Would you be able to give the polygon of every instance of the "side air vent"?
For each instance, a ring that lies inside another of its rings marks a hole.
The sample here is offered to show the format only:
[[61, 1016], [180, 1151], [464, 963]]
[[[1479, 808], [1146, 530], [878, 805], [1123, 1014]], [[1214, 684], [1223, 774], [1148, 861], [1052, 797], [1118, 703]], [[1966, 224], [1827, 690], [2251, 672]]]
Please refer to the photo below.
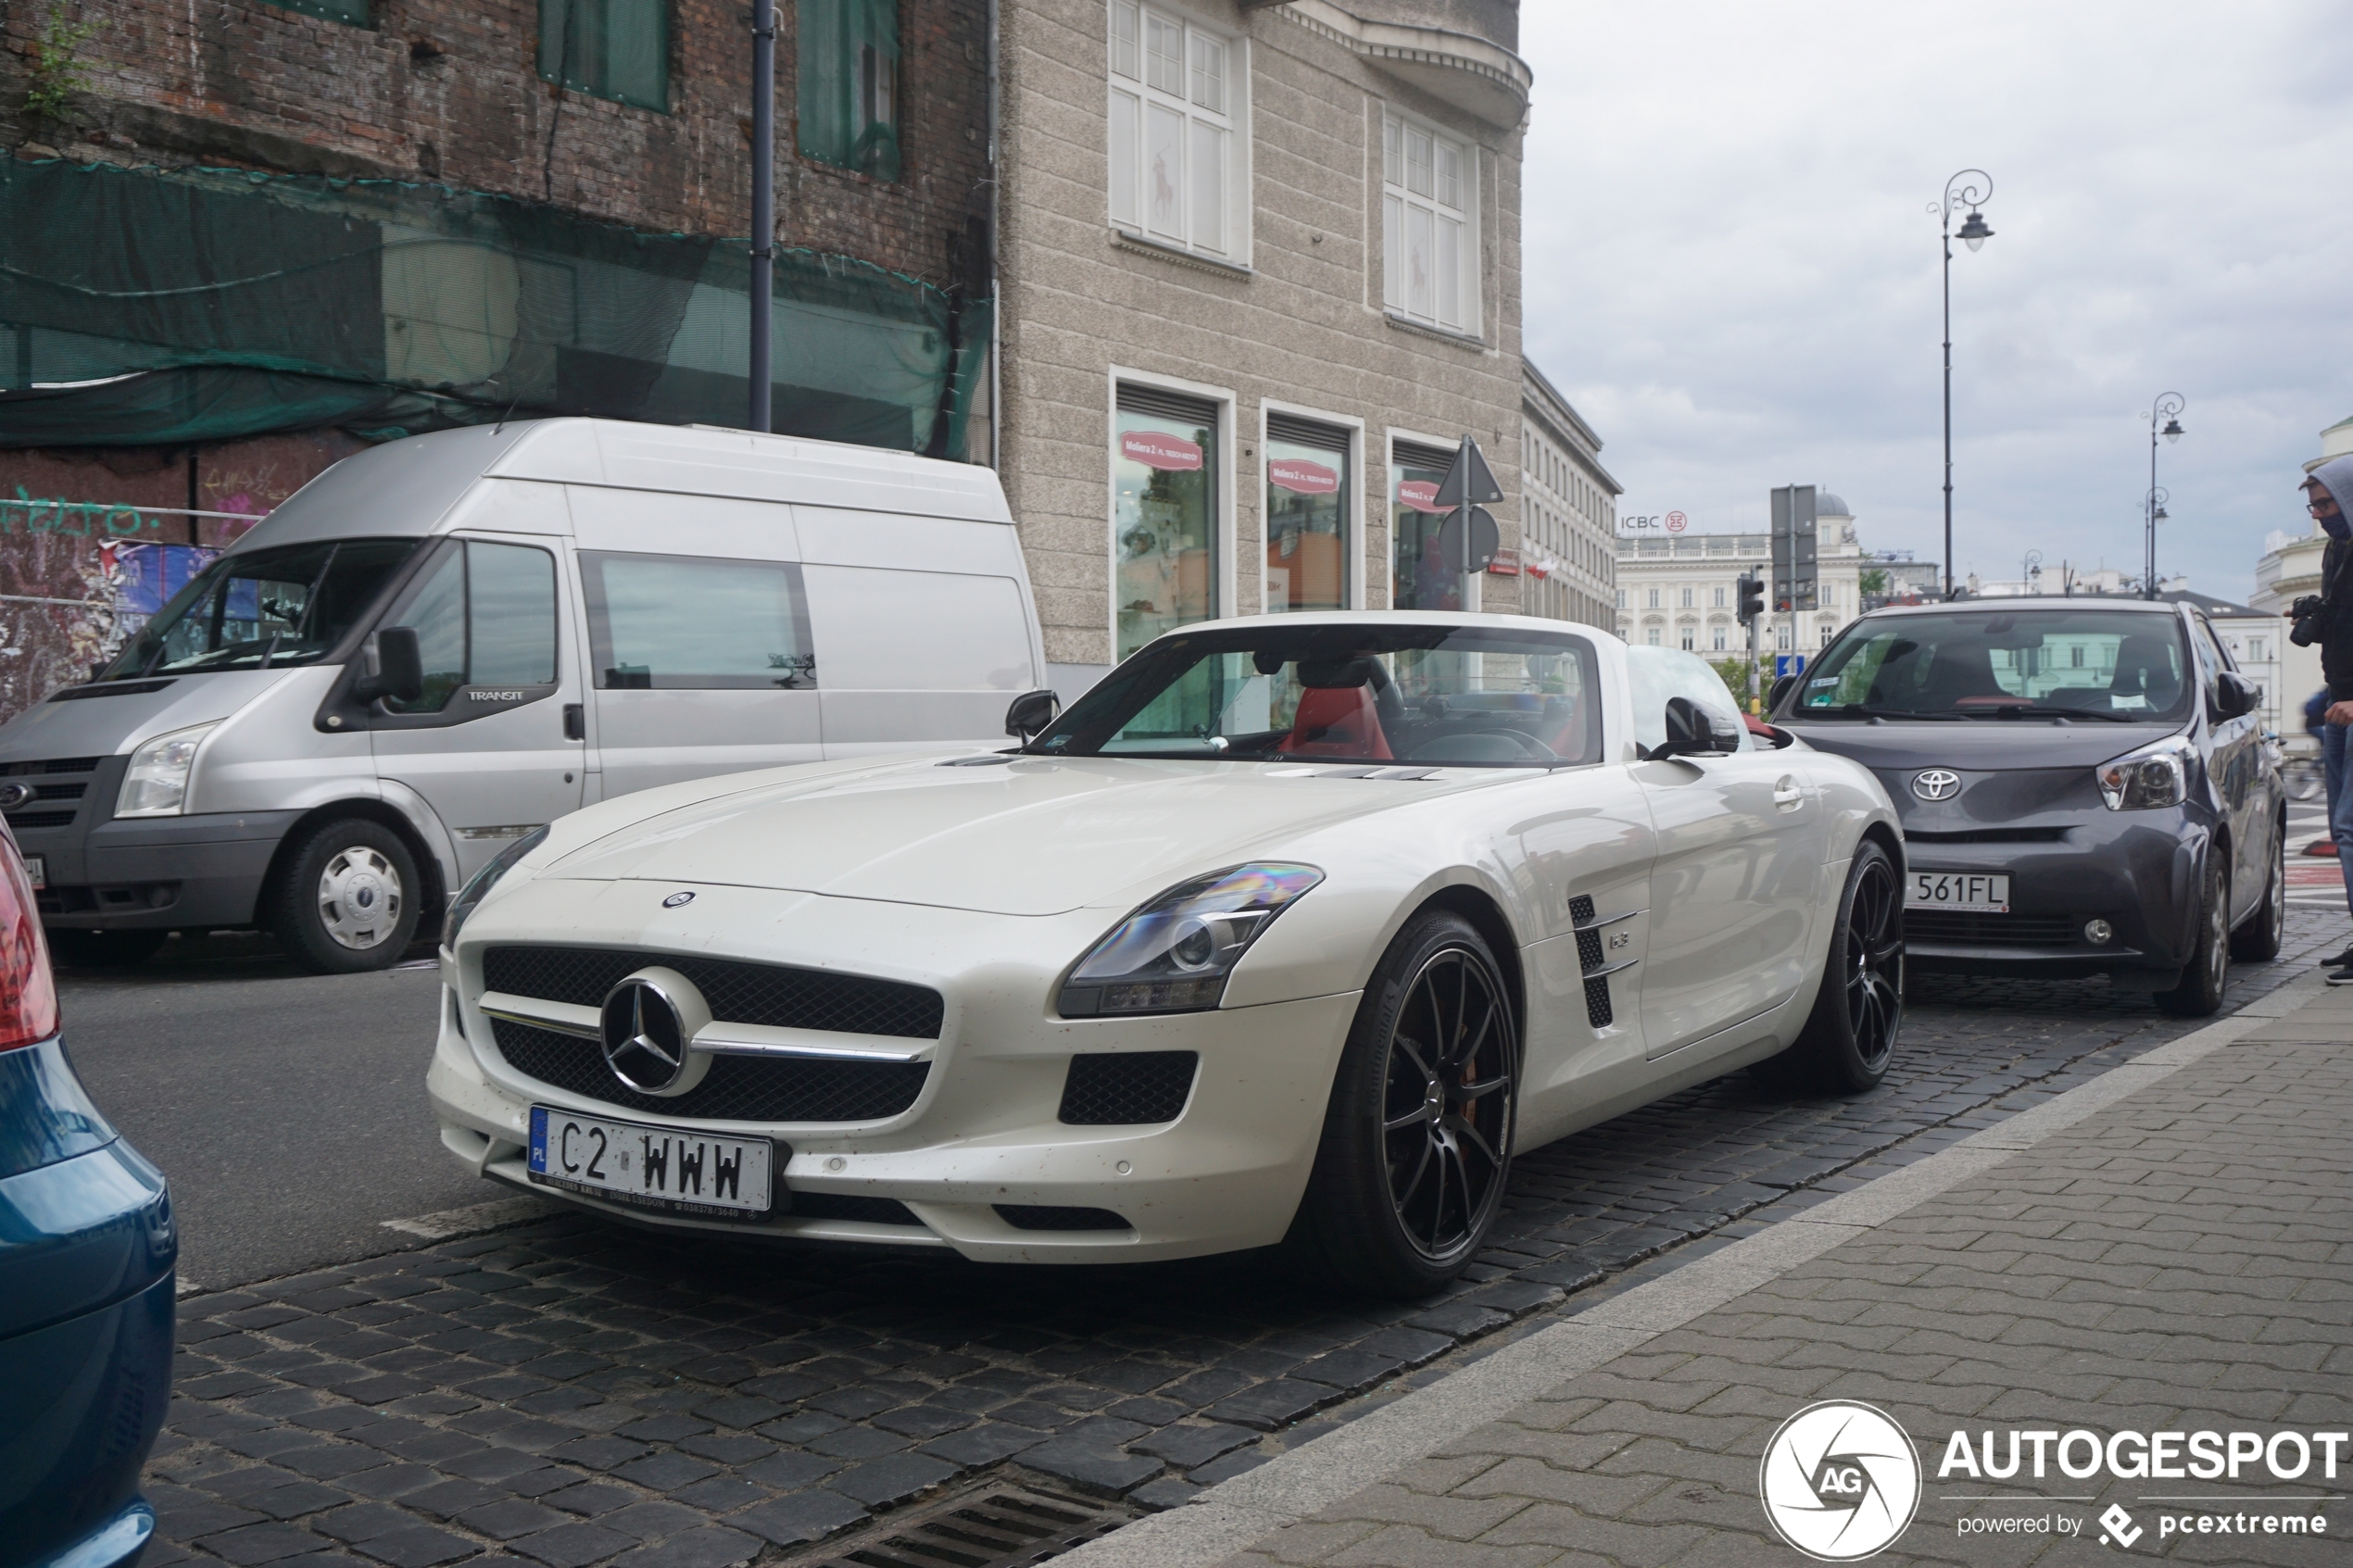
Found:
[[1568, 901], [1568, 909], [1574, 924], [1579, 926], [1590, 925], [1595, 920], [1596, 910], [1592, 898], [1588, 895], [1573, 895]]
[[1603, 977], [1588, 978], [1584, 983], [1590, 1025], [1597, 1030], [1608, 1027], [1614, 1022], [1614, 1010], [1607, 979]]
[[1636, 960], [1629, 959], [1615, 964], [1605, 964], [1606, 948], [1602, 934], [1604, 929], [1632, 918], [1636, 910], [1600, 919], [1592, 897], [1582, 894], [1572, 896], [1568, 901], [1582, 973], [1590, 1024], [1597, 1031], [1613, 1025], [1615, 1015], [1608, 976], [1631, 966]]
[[1013, 1227], [1026, 1231], [1078, 1233], [1100, 1232], [1129, 1232], [1134, 1228], [1125, 1218], [1110, 1210], [1085, 1207], [996, 1204], [994, 1210]]
[[1132, 1125], [1172, 1122], [1181, 1113], [1189, 1096], [1198, 1063], [1198, 1053], [1188, 1051], [1088, 1053], [1073, 1056], [1058, 1116], [1063, 1123], [1076, 1125]]

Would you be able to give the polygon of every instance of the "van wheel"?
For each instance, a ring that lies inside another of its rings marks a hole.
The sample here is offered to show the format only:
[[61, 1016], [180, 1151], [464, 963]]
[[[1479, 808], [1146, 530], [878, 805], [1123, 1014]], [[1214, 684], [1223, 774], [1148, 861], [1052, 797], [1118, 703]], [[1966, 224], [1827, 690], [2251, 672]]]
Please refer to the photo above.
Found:
[[1478, 931], [1455, 914], [1431, 910], [1406, 924], [1368, 984], [1338, 1070], [1309, 1185], [1284, 1246], [1302, 1278], [1394, 1298], [1428, 1296], [1465, 1271], [1481, 1247], [1501, 1204], [1512, 1154], [1520, 1056], [1515, 1011], [1499, 966]]
[[2277, 957], [2284, 944], [2284, 892], [2286, 824], [2284, 816], [2275, 825], [2274, 852], [2268, 869], [2266, 890], [2262, 903], [2230, 937], [2230, 957], [2237, 961], [2268, 962]]
[[2227, 914], [2228, 884], [2219, 847], [2210, 848], [2204, 894], [2199, 907], [2195, 947], [2177, 986], [2155, 994], [2154, 999], [2160, 1011], [2178, 1017], [2207, 1017], [2220, 1010], [2227, 985], [2230, 957]]
[[1888, 1070], [1900, 1029], [1904, 985], [1903, 891], [1891, 857], [1879, 843], [1866, 838], [1856, 848], [1827, 949], [1822, 978], [1813, 1009], [1796, 1041], [1770, 1064], [1767, 1077], [1842, 1093], [1860, 1093], [1878, 1086]]
[[161, 930], [141, 930], [89, 931], [51, 929], [45, 934], [53, 958], [59, 963], [77, 968], [126, 968], [144, 962], [164, 946], [170, 934]]
[[410, 852], [399, 836], [382, 825], [360, 818], [326, 822], [308, 835], [286, 862], [272, 894], [273, 932], [293, 957], [315, 972], [324, 973], [357, 972], [386, 969], [401, 960], [418, 926], [420, 877]]

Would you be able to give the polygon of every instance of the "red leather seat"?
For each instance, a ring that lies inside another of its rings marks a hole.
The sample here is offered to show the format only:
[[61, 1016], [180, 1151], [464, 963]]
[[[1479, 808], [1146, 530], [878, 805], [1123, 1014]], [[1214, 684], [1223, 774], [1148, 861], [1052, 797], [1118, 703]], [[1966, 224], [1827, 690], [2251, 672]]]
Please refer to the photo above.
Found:
[[1387, 760], [1394, 759], [1382, 728], [1370, 684], [1349, 687], [1307, 689], [1302, 694], [1291, 733], [1276, 749], [1290, 754]]

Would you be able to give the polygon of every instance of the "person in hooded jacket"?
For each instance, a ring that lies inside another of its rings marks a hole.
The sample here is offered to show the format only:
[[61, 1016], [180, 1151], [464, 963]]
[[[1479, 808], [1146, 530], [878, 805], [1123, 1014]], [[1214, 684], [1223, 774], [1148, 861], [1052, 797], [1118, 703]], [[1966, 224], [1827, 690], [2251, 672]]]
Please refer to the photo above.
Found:
[[[2322, 626], [2320, 649], [2328, 699], [2320, 735], [2324, 765], [2330, 831], [2346, 874], [2349, 912], [2353, 910], [2353, 779], [2347, 776], [2353, 766], [2353, 517], [2347, 517], [2347, 502], [2353, 502], [2353, 455], [2321, 463], [2304, 481], [2309, 509], [2328, 536], [2322, 568]], [[2353, 944], [2328, 960], [2330, 985], [2353, 985]]]

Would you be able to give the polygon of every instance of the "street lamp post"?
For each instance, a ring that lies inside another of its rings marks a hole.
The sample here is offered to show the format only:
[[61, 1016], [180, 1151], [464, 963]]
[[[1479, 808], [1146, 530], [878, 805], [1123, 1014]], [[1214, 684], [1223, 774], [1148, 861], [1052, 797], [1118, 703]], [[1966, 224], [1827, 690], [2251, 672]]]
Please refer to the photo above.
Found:
[[1994, 183], [1984, 171], [1972, 169], [1957, 172], [1948, 181], [1943, 200], [1928, 206], [1928, 211], [1940, 217], [1944, 293], [1944, 565], [1945, 597], [1951, 598], [1955, 581], [1952, 517], [1952, 358], [1950, 291], [1952, 214], [1965, 205], [1969, 210], [1958, 235], [1973, 253], [1994, 232], [1985, 223], [1979, 209], [1990, 197]]
[[2157, 558], [2157, 522], [2168, 515], [2163, 508], [2167, 495], [2157, 484], [2158, 445], [2160, 434], [2169, 442], [2177, 441], [2183, 433], [2177, 417], [2186, 404], [2181, 394], [2169, 392], [2159, 395], [2153, 404], [2150, 415], [2150, 486], [2145, 504], [2145, 598], [2153, 600], [2158, 596]]
[[750, 9], [752, 35], [752, 107], [751, 234], [749, 274], [748, 426], [761, 433], [772, 433], [773, 272], [774, 250], [774, 185], [776, 12], [774, 0], [754, 0]]

